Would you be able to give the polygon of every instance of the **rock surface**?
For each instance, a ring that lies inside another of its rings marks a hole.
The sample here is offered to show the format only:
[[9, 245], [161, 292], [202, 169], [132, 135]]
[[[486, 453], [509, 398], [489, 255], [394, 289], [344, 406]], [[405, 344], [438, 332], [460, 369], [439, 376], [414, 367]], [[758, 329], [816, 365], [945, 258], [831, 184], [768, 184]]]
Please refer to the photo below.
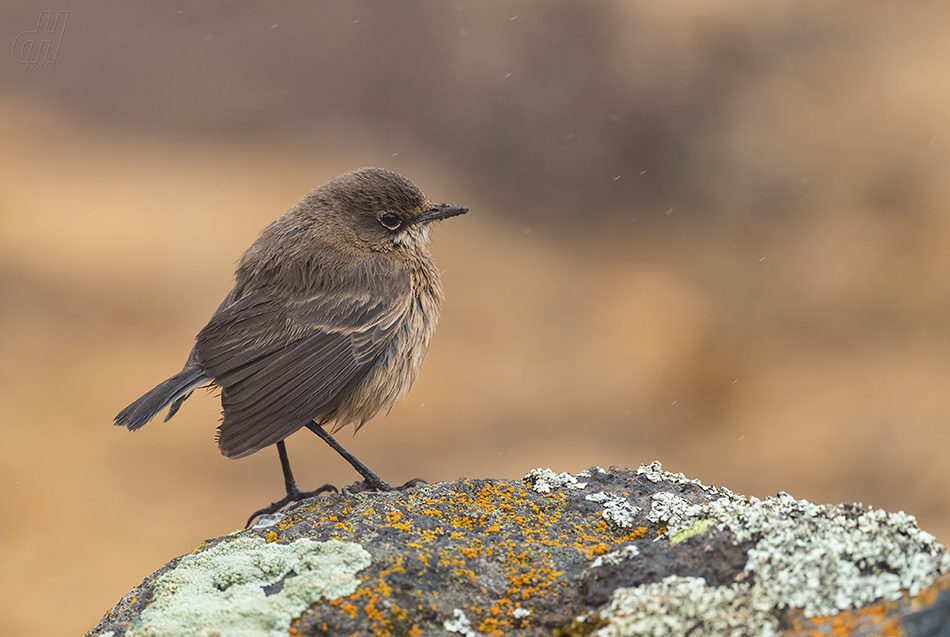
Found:
[[869, 635], [950, 636], [950, 555], [909, 516], [851, 505], [819, 506], [783, 494], [760, 501], [666, 472], [655, 463], [632, 470], [593, 468], [574, 476], [535, 469], [523, 481], [467, 480], [423, 486], [402, 492], [339, 494], [308, 500], [283, 514], [263, 518], [255, 527], [204, 543], [191, 554], [174, 559], [123, 598], [88, 635], [111, 637], [290, 635], [374, 635], [382, 637], [425, 635], [647, 635]]

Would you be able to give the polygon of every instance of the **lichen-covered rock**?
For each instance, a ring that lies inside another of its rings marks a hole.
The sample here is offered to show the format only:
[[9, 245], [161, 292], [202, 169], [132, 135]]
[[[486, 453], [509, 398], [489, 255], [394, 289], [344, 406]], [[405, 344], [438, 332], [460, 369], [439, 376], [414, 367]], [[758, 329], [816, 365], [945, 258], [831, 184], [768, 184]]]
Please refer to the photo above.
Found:
[[269, 543], [263, 538], [248, 535], [214, 545], [206, 550], [182, 557], [179, 563], [155, 581], [154, 601], [142, 611], [138, 619], [126, 633], [126, 637], [158, 637], [164, 635], [191, 637], [213, 634], [249, 634], [276, 637], [286, 634], [291, 622], [313, 603], [322, 598], [336, 599], [354, 592], [359, 584], [356, 574], [371, 563], [370, 555], [358, 544], [330, 540], [324, 543], [302, 538], [290, 543]]
[[783, 494], [760, 502], [665, 471], [655, 462], [636, 471], [592, 468], [577, 475], [535, 469], [521, 481], [463, 480], [388, 493], [337, 494], [309, 500], [278, 516], [267, 516], [253, 528], [203, 544], [191, 555], [175, 559], [126, 596], [89, 635], [120, 637], [179, 635], [376, 635], [382, 637], [459, 634], [596, 635], [601, 637], [685, 635], [866, 634], [946, 635], [932, 629], [949, 606], [950, 557], [932, 536], [920, 530], [911, 516], [852, 506], [819, 506]]

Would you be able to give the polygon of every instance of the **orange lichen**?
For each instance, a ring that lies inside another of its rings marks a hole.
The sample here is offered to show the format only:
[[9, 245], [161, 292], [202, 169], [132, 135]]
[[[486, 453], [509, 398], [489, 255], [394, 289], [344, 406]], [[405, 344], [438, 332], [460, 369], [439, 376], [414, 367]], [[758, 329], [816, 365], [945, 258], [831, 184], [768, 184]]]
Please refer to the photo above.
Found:
[[466, 558], [471, 559], [476, 558], [479, 553], [479, 549], [470, 547], [460, 547], [459, 550]]
[[358, 613], [358, 609], [355, 605], [341, 602], [339, 605], [340, 609], [350, 617], [350, 618], [355, 619]]
[[911, 602], [911, 609], [915, 611], [923, 607], [932, 604], [940, 592], [950, 587], [950, 574], [946, 574], [940, 578], [931, 586], [921, 591]]
[[393, 565], [391, 569], [393, 573], [404, 573], [405, 571], [403, 564], [403, 556], [395, 556]]
[[486, 617], [476, 630], [481, 633], [494, 636], [499, 636], [504, 634], [503, 626], [507, 627], [507, 621], [500, 621], [493, 617]]
[[[500, 635], [517, 626], [524, 628], [525, 618], [514, 619], [513, 610], [523, 606], [529, 610], [534, 600], [556, 599], [568, 584], [562, 571], [555, 570], [550, 551], [572, 547], [588, 559], [607, 553], [613, 545], [645, 538], [649, 530], [645, 527], [627, 531], [611, 528], [597, 512], [582, 514], [570, 507], [568, 494], [560, 492], [548, 494], [542, 499], [511, 482], [476, 484], [471, 481], [462, 481], [457, 489], [433, 497], [424, 491], [410, 492], [398, 506], [375, 504], [375, 510], [357, 502], [358, 520], [346, 516], [353, 508], [337, 508], [330, 514], [331, 499], [319, 499], [314, 506], [317, 518], [339, 530], [343, 541], [353, 541], [347, 536], [371, 513], [384, 518], [379, 524], [409, 534], [405, 545], [418, 551], [405, 560], [396, 557], [374, 577], [365, 579], [356, 593], [329, 605], [354, 620], [361, 616], [375, 637], [390, 637], [394, 634], [416, 636], [424, 631], [411, 620], [417, 612], [444, 612], [440, 606], [408, 612], [395, 605], [387, 578], [398, 573], [404, 578], [454, 577], [476, 582], [479, 574], [469, 561], [484, 557], [499, 565], [506, 579], [503, 592], [482, 588], [479, 603], [459, 606], [481, 634]], [[401, 582], [401, 596], [414, 595], [422, 602], [422, 587], [409, 593]], [[428, 530], [424, 521], [439, 520], [439, 526]], [[278, 524], [291, 524], [290, 514]]]
[[874, 634], [884, 637], [901, 637], [905, 634], [900, 626], [900, 603], [884, 601], [861, 608], [843, 611], [835, 615], [806, 618], [800, 609], [791, 610], [788, 619], [788, 635], [832, 637], [850, 637], [856, 633], [865, 634], [870, 628]]
[[591, 546], [586, 549], [585, 553], [588, 559], [593, 559], [593, 555], [602, 555], [608, 552], [611, 548], [605, 543], [602, 542], [595, 545]]

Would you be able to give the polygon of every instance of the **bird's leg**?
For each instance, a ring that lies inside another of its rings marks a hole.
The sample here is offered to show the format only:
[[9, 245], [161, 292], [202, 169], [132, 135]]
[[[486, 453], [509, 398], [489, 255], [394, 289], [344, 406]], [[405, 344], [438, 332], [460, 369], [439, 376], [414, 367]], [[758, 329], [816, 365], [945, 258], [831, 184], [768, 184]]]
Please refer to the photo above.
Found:
[[404, 490], [421, 483], [426, 483], [420, 478], [416, 478], [399, 487], [394, 488], [382, 480], [377, 475], [345, 449], [321, 426], [315, 422], [311, 422], [306, 426], [345, 459], [364, 479], [363, 484], [365, 488], [359, 490], [382, 491]]
[[245, 528], [249, 528], [251, 523], [258, 515], [270, 514], [274, 513], [291, 502], [296, 502], [328, 491], [337, 492], [336, 486], [326, 484], [312, 491], [301, 492], [295, 481], [289, 461], [284, 441], [280, 441], [276, 443], [278, 450], [287, 494], [284, 498], [252, 513], [247, 522]]
[[285, 483], [285, 489], [288, 497], [298, 494], [300, 492], [292, 472], [284, 441], [282, 440], [276, 443], [277, 447], [283, 475]]

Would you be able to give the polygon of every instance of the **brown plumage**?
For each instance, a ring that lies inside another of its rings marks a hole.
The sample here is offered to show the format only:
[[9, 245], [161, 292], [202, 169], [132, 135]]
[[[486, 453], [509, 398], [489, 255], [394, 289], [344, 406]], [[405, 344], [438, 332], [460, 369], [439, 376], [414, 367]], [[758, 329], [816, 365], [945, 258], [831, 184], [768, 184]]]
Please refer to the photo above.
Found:
[[136, 431], [167, 406], [169, 419], [196, 387], [209, 384], [221, 388], [223, 418], [218, 430], [218, 445], [225, 456], [238, 459], [277, 442], [284, 462], [283, 440], [303, 427], [361, 425], [384, 408], [388, 410], [415, 379], [437, 322], [442, 300], [441, 278], [428, 250], [429, 223], [468, 211], [462, 207], [431, 203], [411, 181], [386, 169], [368, 168], [346, 173], [319, 186], [265, 230], [240, 259], [233, 289], [200, 332], [184, 369], [134, 402], [117, 416], [114, 423]]

